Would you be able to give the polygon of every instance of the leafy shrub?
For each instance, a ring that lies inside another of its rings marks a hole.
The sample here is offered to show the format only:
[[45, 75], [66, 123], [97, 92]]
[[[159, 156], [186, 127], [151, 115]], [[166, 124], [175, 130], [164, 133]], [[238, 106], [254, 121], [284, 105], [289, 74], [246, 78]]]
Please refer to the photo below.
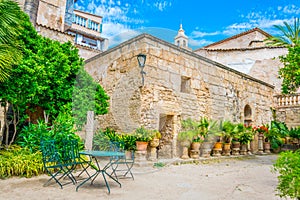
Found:
[[11, 145], [10, 148], [3, 150], [0, 151], [0, 178], [7, 178], [13, 176], [21, 176], [29, 178], [30, 177], [38, 175], [43, 173], [44, 171], [41, 152], [38, 151], [34, 153], [32, 153], [29, 149], [25, 148], [20, 148], [22, 147], [15, 145]]
[[133, 135], [124, 133], [120, 134], [109, 128], [104, 131], [100, 130], [97, 134], [94, 135], [93, 142], [93, 149], [98, 150], [109, 150], [110, 141], [114, 142], [118, 142], [122, 144], [124, 149], [127, 150], [135, 150], [136, 148], [136, 143], [135, 145], [136, 139], [137, 138]]
[[40, 141], [42, 140], [46, 140], [50, 139], [58, 141], [57, 142], [57, 146], [58, 150], [61, 150], [63, 146], [62, 142], [64, 139], [67, 140], [76, 139], [79, 141], [80, 149], [83, 149], [83, 142], [81, 141], [79, 136], [75, 134], [75, 131], [72, 120], [69, 117], [69, 115], [59, 115], [55, 121], [53, 122], [52, 126], [49, 126], [42, 121], [38, 121], [38, 123], [36, 124], [30, 124], [22, 129], [20, 134], [18, 136], [17, 140], [17, 144], [21, 146], [21, 147], [28, 148], [31, 152], [35, 152], [39, 150], [40, 148]]
[[299, 150], [295, 152], [289, 151], [280, 153], [279, 157], [278, 158], [273, 166], [273, 170], [276, 172], [279, 172], [278, 181], [277, 189], [279, 192], [278, 196], [283, 197], [287, 197], [300, 199], [300, 175], [299, 177], [300, 171], [300, 152]]
[[291, 128], [289, 132], [289, 136], [293, 138], [300, 139], [300, 127], [296, 128]]

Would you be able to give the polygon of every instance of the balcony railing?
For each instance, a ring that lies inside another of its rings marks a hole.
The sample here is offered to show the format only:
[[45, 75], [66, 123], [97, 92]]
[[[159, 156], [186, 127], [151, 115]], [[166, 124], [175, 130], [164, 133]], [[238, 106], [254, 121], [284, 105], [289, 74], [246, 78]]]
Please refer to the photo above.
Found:
[[300, 106], [300, 95], [298, 92], [297, 94], [287, 95], [278, 95], [274, 96], [274, 106], [277, 107], [289, 107]]

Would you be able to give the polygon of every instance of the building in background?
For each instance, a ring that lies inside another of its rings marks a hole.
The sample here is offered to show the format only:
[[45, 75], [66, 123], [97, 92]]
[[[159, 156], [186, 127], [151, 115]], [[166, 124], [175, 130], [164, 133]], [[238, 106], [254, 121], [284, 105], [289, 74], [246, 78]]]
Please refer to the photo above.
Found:
[[20, 6], [30, 17], [31, 22], [39, 33], [44, 36], [61, 42], [71, 41], [79, 50], [79, 54], [82, 58], [87, 59], [92, 57], [108, 49], [108, 39], [101, 37], [102, 29], [102, 16], [95, 15], [77, 10], [74, 10], [74, 4], [77, 0], [46, 0], [48, 1], [40, 0], [18, 0]]

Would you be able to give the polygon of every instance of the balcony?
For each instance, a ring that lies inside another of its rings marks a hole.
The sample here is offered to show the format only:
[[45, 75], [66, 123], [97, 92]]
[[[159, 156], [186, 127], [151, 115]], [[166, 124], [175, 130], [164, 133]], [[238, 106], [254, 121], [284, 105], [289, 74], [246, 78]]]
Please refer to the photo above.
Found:
[[300, 107], [300, 93], [296, 93], [298, 94], [284, 95], [278, 95], [274, 96], [274, 107], [278, 108], [289, 107]]

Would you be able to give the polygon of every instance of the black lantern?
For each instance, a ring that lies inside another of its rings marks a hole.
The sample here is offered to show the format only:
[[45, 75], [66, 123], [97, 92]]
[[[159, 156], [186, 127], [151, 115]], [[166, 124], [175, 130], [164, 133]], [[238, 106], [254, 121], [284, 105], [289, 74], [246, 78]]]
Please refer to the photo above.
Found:
[[141, 68], [144, 68], [146, 59], [146, 55], [144, 54], [138, 54], [137, 57], [139, 65]]
[[141, 73], [140, 71], [142, 78], [142, 85], [144, 85], [144, 74], [145, 74], [147, 73], [143, 71], [143, 70], [145, 66], [146, 59], [146, 55], [144, 54], [138, 54], [137, 57], [139, 65], [140, 69], [141, 67]]

